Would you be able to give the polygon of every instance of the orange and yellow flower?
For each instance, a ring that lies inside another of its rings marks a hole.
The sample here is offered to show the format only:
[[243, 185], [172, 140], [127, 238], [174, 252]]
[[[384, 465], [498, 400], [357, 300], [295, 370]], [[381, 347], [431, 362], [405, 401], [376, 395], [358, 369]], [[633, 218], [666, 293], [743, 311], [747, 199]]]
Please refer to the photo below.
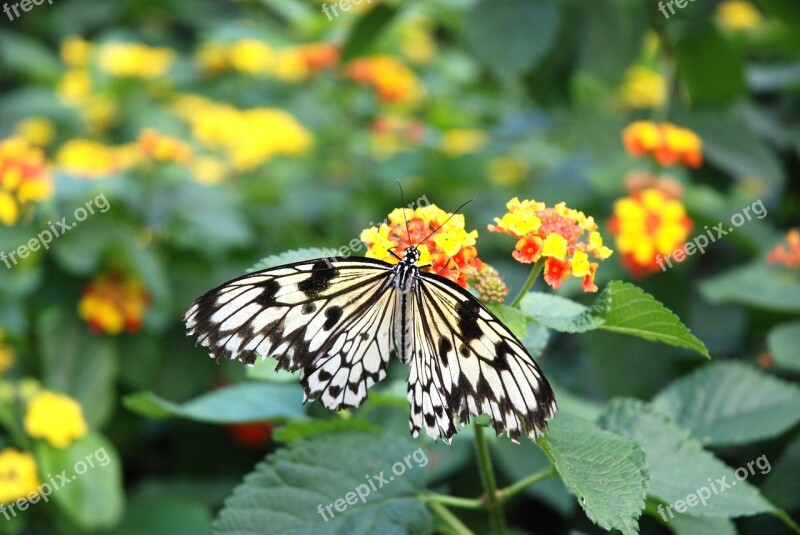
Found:
[[321, 43], [309, 43], [298, 46], [297, 49], [300, 55], [303, 59], [307, 68], [311, 71], [324, 69], [332, 67], [338, 62], [340, 50], [335, 44], [319, 42]]
[[93, 332], [97, 333], [118, 334], [124, 330], [128, 332], [136, 332], [140, 329], [143, 315], [150, 302], [150, 297], [139, 280], [116, 272], [111, 272], [98, 275], [87, 286], [78, 305], [78, 315], [88, 323]]
[[679, 127], [670, 123], [657, 123], [650, 121], [637, 121], [626, 127], [622, 134], [622, 141], [627, 151], [633, 156], [652, 156], [660, 165], [669, 166], [680, 164], [696, 168], [702, 164], [702, 142], [699, 136], [689, 129]]
[[36, 494], [40, 482], [37, 469], [37, 465], [34, 456], [26, 452], [21, 452], [13, 448], [6, 448], [0, 452], [0, 504], [7, 504], [20, 499], [28, 497], [31, 493]]
[[778, 244], [767, 254], [767, 262], [773, 264], [781, 264], [787, 267], [800, 268], [800, 230], [796, 229], [791, 229], [787, 234], [785, 244]]
[[76, 400], [69, 396], [58, 394], [46, 390], [42, 390], [29, 400], [24, 420], [24, 427], [29, 436], [44, 439], [56, 448], [65, 449], [73, 440], [86, 436], [88, 429], [81, 406]]
[[682, 248], [693, 226], [682, 202], [673, 195], [674, 189], [650, 187], [633, 192], [629, 195], [614, 202], [613, 214], [608, 223], [610, 232], [616, 237], [616, 247], [620, 253], [622, 264], [635, 276], [642, 276], [659, 270], [658, 260], [662, 257], [669, 257], [677, 248]]
[[188, 144], [177, 138], [163, 134], [155, 129], [147, 128], [141, 132], [138, 141], [138, 146], [142, 153], [148, 158], [161, 162], [172, 162], [182, 164], [186, 163], [192, 156], [192, 151]]
[[587, 217], [584, 213], [567, 207], [563, 202], [548, 208], [545, 203], [532, 200], [521, 201], [515, 197], [506, 204], [508, 211], [502, 218], [495, 218], [496, 225], [489, 225], [489, 231], [508, 234], [518, 239], [513, 256], [518, 261], [524, 263], [533, 263], [544, 259], [544, 279], [547, 284], [556, 289], [570, 276], [582, 278], [582, 288], [587, 292], [598, 291], [594, 281], [598, 263], [590, 261], [590, 253], [595, 259], [602, 260], [608, 258], [613, 252], [604, 246], [602, 238], [592, 217]]
[[375, 56], [367, 58], [356, 59], [348, 64], [345, 73], [347, 77], [359, 83], [370, 85], [375, 89], [377, 97], [383, 101], [401, 104], [413, 104], [420, 100], [422, 95], [422, 89], [415, 73], [392, 56]]
[[476, 230], [466, 231], [464, 214], [450, 214], [433, 204], [415, 209], [405, 208], [395, 209], [381, 225], [362, 230], [360, 238], [367, 246], [366, 256], [394, 263], [399, 262], [392, 252], [402, 258], [406, 248], [416, 246], [420, 254], [418, 265], [429, 265], [428, 271], [447, 278], [467, 289], [467, 273], [473, 269], [480, 270], [482, 263], [478, 257], [475, 245], [478, 234]]
[[79, 178], [92, 179], [104, 178], [121, 172], [129, 168], [137, 161], [138, 149], [134, 146], [123, 145], [119, 146], [109, 146], [99, 142], [87, 139], [72, 139], [63, 144], [56, 155], [56, 163], [60, 169]]
[[43, 153], [39, 148], [31, 146], [28, 142], [18, 137], [12, 137], [0, 141], [0, 222], [8, 226], [16, 223], [24, 206], [47, 199], [53, 195], [53, 182]]

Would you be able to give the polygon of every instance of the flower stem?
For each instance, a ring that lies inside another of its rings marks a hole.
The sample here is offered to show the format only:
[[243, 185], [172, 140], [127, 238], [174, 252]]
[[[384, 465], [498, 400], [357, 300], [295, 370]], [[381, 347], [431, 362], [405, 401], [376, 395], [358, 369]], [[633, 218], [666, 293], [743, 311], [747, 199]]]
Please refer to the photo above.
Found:
[[429, 502], [428, 505], [448, 526], [452, 528], [454, 533], [461, 535], [474, 535], [474, 533], [465, 525], [450, 511], [446, 507], [440, 503], [434, 502]]
[[437, 503], [445, 505], [449, 505], [455, 507], [469, 509], [480, 509], [485, 507], [485, 502], [478, 498], [476, 499], [464, 498], [435, 493], [427, 492], [419, 496], [421, 500], [427, 503]]
[[533, 266], [528, 278], [524, 284], [520, 291], [511, 303], [510, 307], [516, 307], [533, 285], [544, 267], [544, 258], [540, 258]]
[[484, 489], [491, 522], [493, 529], [494, 535], [506, 535], [507, 531], [503, 512], [497, 491], [497, 487], [492, 467], [486, 439], [482, 425], [475, 424], [476, 451], [478, 460], [478, 465]]
[[513, 484], [498, 491], [499, 497], [502, 501], [504, 501], [520, 492], [526, 488], [535, 484], [541, 481], [557, 475], [555, 468], [551, 466], [549, 466], [522, 479]]

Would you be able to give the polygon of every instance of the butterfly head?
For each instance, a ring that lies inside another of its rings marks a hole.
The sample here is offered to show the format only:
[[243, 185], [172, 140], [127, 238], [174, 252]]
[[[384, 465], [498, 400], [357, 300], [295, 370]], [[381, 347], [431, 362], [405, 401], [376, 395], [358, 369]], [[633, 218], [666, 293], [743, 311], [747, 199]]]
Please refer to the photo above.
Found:
[[415, 265], [419, 261], [420, 257], [420, 253], [416, 247], [407, 247], [404, 252], [403, 261], [408, 264]]

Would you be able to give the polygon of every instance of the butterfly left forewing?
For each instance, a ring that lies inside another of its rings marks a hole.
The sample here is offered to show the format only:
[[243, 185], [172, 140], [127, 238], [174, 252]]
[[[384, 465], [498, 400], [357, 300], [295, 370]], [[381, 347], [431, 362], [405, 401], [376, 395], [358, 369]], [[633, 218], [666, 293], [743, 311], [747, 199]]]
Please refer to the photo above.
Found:
[[408, 396], [411, 407], [410, 425], [414, 434], [423, 427], [429, 436], [449, 440], [455, 432], [455, 418], [462, 424], [468, 423], [470, 415], [488, 414], [497, 433], [506, 432], [515, 442], [522, 433], [534, 438], [546, 428], [546, 423], [554, 414], [556, 406], [551, 387], [533, 359], [512, 333], [473, 296], [449, 280], [430, 274], [421, 274], [415, 301], [417, 316], [414, 332], [414, 354], [411, 364]]
[[391, 285], [391, 266], [381, 261], [359, 258], [349, 259], [335, 258], [291, 264], [249, 274], [229, 282], [199, 297], [184, 315], [188, 333], [198, 335], [198, 343], [209, 348], [213, 357], [237, 360], [252, 364], [258, 355], [272, 356], [278, 360], [278, 367], [299, 372], [307, 399], [319, 399], [328, 408], [336, 409], [360, 405], [366, 397], [367, 388], [384, 377], [392, 346], [391, 337], [394, 306], [394, 291]]

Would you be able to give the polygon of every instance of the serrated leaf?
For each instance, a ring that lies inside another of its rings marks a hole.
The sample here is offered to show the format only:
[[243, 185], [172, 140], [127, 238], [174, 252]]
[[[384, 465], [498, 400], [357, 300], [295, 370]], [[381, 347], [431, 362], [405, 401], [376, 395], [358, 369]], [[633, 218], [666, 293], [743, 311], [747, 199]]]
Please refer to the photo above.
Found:
[[[227, 500], [214, 525], [214, 532], [219, 535], [250, 533], [285, 535], [346, 533], [350, 535], [370, 535], [378, 530], [387, 534], [425, 534], [433, 532], [433, 520], [425, 504], [417, 495], [424, 488], [427, 460], [422, 449], [408, 439], [395, 436], [349, 432], [322, 435], [308, 440], [295, 442], [269, 456], [250, 473]], [[402, 474], [397, 462], [404, 466]], [[404, 461], [410, 459], [411, 469]], [[375, 483], [375, 491], [369, 485]]]
[[299, 385], [261, 382], [237, 384], [221, 388], [184, 403], [176, 403], [163, 399], [151, 392], [139, 392], [125, 397], [123, 401], [125, 406], [134, 412], [154, 418], [179, 417], [210, 423], [243, 423], [288, 418], [304, 418], [303, 394]]
[[730, 362], [710, 364], [702, 367], [693, 373], [670, 384], [653, 399], [653, 408], [669, 416], [677, 423], [691, 432], [701, 442], [717, 446], [743, 444], [776, 436], [794, 426], [800, 419], [800, 388], [759, 371], [744, 364]]
[[113, 446], [108, 440], [98, 433], [91, 433], [62, 449], [56, 448], [43, 441], [38, 443], [36, 449], [36, 456], [41, 474], [62, 474], [67, 480], [54, 476], [52, 480], [42, 480], [52, 486], [54, 479], [59, 488], [53, 488], [49, 499], [56, 503], [82, 530], [89, 531], [113, 527], [122, 515], [123, 508], [122, 465], [120, 458]]
[[328, 248], [302, 248], [288, 251], [278, 254], [265, 257], [246, 271], [251, 272], [271, 268], [291, 263], [309, 260], [334, 257], [338, 254], [336, 249]]
[[714, 517], [698, 517], [685, 514], [675, 514], [673, 518], [669, 518], [665, 512], [663, 515], [659, 514], [660, 520], [667, 522], [667, 526], [671, 531], [677, 535], [736, 535], [737, 533], [734, 522], [728, 518]]
[[800, 322], [793, 322], [780, 325], [772, 329], [767, 337], [767, 346], [775, 364], [780, 367], [797, 371], [800, 371]]
[[359, 431], [361, 432], [372, 431], [377, 433], [380, 429], [369, 422], [365, 420], [352, 418], [347, 419], [339, 418], [333, 418], [324, 420], [316, 419], [304, 421], [291, 421], [280, 427], [274, 430], [272, 437], [277, 442], [285, 444], [302, 439], [306, 439], [324, 434], [348, 431]]
[[[562, 332], [568, 332], [572, 333], [583, 332], [597, 328], [604, 323], [600, 313], [600, 309], [592, 309], [564, 297], [540, 292], [530, 292], [521, 299], [520, 307], [527, 315], [546, 327]], [[604, 300], [601, 306], [607, 303]]]
[[702, 281], [699, 286], [701, 294], [712, 303], [735, 303], [783, 312], [800, 312], [800, 278], [795, 274], [780, 268], [759, 263], [751, 265], [740, 267]]
[[[709, 452], [703, 449], [699, 441], [692, 438], [687, 430], [681, 428], [666, 415], [658, 412], [638, 400], [622, 399], [611, 402], [599, 421], [600, 427], [633, 439], [644, 449], [651, 478], [649, 494], [672, 506], [681, 500], [686, 514], [694, 516], [729, 517], [748, 516], [776, 509], [761, 494], [757, 489], [744, 480], [737, 480], [733, 468], [727, 466]], [[705, 505], [698, 499], [701, 492], [710, 494], [705, 500]], [[690, 507], [687, 501], [689, 495], [695, 496], [694, 505]], [[664, 515], [669, 517], [671, 511], [666, 509]]]
[[386, 3], [382, 3], [377, 5], [358, 20], [351, 31], [343, 48], [341, 55], [341, 59], [344, 63], [358, 56], [364, 55], [383, 30], [384, 31], [398, 13], [397, 8]]
[[559, 413], [551, 422], [544, 444], [565, 485], [576, 495], [581, 506], [590, 520], [606, 530], [616, 529], [625, 534], [638, 534], [638, 520], [644, 507], [648, 484], [648, 475], [644, 452], [633, 440], [601, 429], [595, 424], [576, 417]]
[[501, 304], [489, 303], [485, 306], [520, 340], [525, 339], [527, 327], [527, 317], [523, 312], [516, 308]]

